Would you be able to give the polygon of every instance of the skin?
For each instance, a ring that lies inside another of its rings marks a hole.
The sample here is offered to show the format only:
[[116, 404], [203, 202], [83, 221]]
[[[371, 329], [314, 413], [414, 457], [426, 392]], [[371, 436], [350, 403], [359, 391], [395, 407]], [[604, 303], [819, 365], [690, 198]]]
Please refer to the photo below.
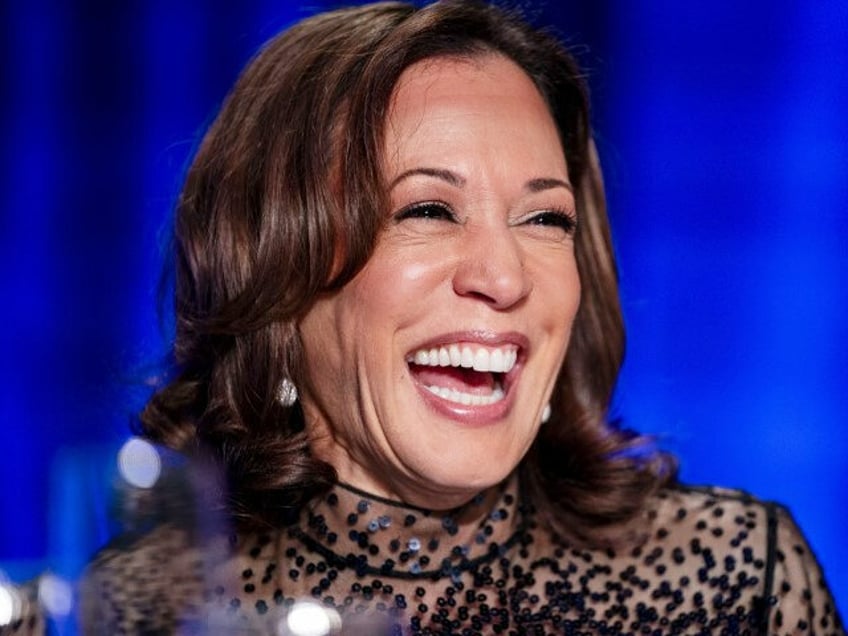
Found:
[[[386, 225], [367, 264], [345, 288], [319, 299], [299, 325], [307, 366], [307, 383], [302, 396], [312, 451], [335, 467], [342, 481], [381, 496], [432, 509], [448, 509], [465, 503], [482, 490], [501, 482], [513, 471], [532, 443], [565, 353], [581, 294], [571, 230], [562, 227], [575, 219], [575, 205], [557, 129], [540, 93], [519, 66], [493, 53], [472, 59], [437, 58], [417, 63], [406, 70], [396, 86], [388, 118], [383, 169], [391, 203]], [[455, 341], [476, 346], [506, 345], [519, 348], [518, 362], [509, 375], [505, 399], [486, 407], [464, 407], [433, 396], [422, 387], [407, 359], [419, 348]]]

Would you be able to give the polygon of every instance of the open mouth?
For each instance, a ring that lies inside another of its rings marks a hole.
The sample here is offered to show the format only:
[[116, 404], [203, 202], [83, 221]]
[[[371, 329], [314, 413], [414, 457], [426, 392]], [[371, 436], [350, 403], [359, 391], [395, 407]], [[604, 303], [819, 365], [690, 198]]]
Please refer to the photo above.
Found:
[[411, 374], [418, 384], [441, 399], [463, 406], [486, 406], [498, 403], [504, 399], [509, 389], [510, 375], [518, 359], [518, 346], [506, 345], [496, 347], [464, 344], [451, 344], [438, 347], [417, 349], [406, 358]]

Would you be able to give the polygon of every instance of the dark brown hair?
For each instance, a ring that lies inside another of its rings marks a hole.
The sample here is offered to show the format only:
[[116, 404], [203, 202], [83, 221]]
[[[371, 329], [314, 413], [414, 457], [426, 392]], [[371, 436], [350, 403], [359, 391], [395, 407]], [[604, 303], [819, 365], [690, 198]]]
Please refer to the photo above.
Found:
[[552, 402], [553, 415], [521, 466], [524, 482], [536, 505], [577, 541], [637, 518], [647, 498], [671, 476], [674, 464], [635, 435], [607, 423], [607, 410], [623, 356], [624, 338], [614, 262], [598, 162], [591, 136], [586, 88], [576, 63], [556, 39], [532, 28], [514, 14], [484, 3], [446, 0], [421, 8], [390, 2], [325, 13], [302, 21], [271, 40], [247, 66], [205, 137], [189, 171], [177, 209], [174, 232], [176, 329], [173, 378], [155, 393], [141, 415], [142, 432], [152, 440], [190, 454], [204, 453], [224, 470], [228, 509], [240, 523], [283, 524], [301, 505], [334, 483], [334, 469], [310, 456], [300, 407], [284, 408], [274, 397], [282, 378], [302, 381], [302, 355], [295, 326], [319, 294], [345, 285], [368, 260], [386, 214], [380, 166], [384, 125], [393, 89], [402, 72], [417, 61], [440, 56], [471, 57], [495, 53], [513, 60], [531, 77], [548, 104], [560, 132], [580, 217], [575, 250], [582, 286], [582, 300]]

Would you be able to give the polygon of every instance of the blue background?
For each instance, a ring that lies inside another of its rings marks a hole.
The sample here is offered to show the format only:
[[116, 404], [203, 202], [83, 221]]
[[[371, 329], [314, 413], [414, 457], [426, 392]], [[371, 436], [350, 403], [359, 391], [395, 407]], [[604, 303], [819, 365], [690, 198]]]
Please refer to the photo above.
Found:
[[[531, 12], [539, 24], [553, 24], [577, 49], [589, 75], [621, 273], [630, 347], [615, 407], [629, 425], [659, 436], [664, 446], [679, 454], [685, 481], [736, 486], [789, 504], [820, 557], [843, 613], [848, 605], [848, 468], [846, 291], [848, 253], [848, 4], [837, 0], [810, 2], [595, 1], [537, 4]], [[109, 530], [102, 499], [113, 474], [112, 461], [165, 346], [154, 307], [165, 228], [188, 158], [230, 85], [258, 45], [293, 20], [330, 4], [311, 0], [308, 10], [277, 2], [106, 1], [13, 0], [0, 4], [0, 162], [0, 446], [0, 568], [21, 579], [50, 566], [71, 577]]]

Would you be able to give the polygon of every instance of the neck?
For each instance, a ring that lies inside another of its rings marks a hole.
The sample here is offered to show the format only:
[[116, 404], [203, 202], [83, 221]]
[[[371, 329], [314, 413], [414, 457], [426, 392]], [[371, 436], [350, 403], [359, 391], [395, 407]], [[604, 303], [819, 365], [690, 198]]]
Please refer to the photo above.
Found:
[[513, 476], [501, 484], [480, 493], [462, 506], [446, 511], [432, 511], [379, 497], [341, 483], [303, 512], [301, 524], [292, 531], [317, 550], [333, 555], [365, 571], [371, 570], [382, 575], [413, 576], [428, 576], [460, 570], [479, 559], [497, 555], [501, 547], [511, 541], [520, 524], [517, 477]]

